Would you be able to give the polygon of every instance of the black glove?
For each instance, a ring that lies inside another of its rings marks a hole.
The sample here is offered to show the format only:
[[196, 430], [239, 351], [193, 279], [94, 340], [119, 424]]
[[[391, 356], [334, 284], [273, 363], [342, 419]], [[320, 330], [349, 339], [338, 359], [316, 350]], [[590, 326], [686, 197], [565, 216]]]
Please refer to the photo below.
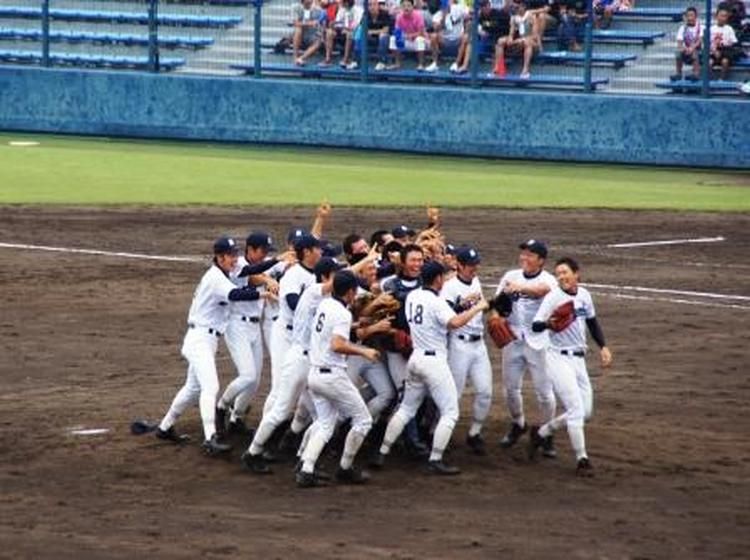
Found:
[[508, 317], [512, 313], [513, 303], [512, 298], [506, 293], [502, 292], [493, 299], [491, 303], [491, 308], [495, 310], [500, 315], [503, 317]]

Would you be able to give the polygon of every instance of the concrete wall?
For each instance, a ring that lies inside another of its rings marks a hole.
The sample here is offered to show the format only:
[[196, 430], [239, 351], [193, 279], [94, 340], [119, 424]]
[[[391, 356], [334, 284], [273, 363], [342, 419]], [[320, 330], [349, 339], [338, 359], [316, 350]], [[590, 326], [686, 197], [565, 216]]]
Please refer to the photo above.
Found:
[[320, 145], [519, 158], [750, 168], [750, 103], [746, 100], [705, 100], [697, 98], [632, 97], [492, 89], [418, 86], [268, 79], [197, 77], [145, 73], [23, 68], [0, 66], [0, 129], [101, 135]]

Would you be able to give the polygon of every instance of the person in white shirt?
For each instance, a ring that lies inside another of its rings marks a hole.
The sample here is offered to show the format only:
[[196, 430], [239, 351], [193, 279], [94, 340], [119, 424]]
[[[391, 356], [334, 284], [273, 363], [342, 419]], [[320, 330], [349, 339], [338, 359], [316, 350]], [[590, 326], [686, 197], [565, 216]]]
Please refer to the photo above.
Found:
[[517, 12], [511, 17], [509, 35], [498, 39], [495, 51], [495, 61], [493, 73], [499, 77], [503, 77], [507, 74], [505, 59], [506, 48], [512, 52], [521, 52], [523, 57], [523, 65], [520, 78], [530, 78], [530, 63], [535, 52], [540, 47], [533, 30], [534, 15], [526, 9], [526, 4], [524, 0], [519, 0], [516, 4]]
[[221, 441], [216, 432], [215, 409], [219, 385], [215, 359], [219, 339], [226, 330], [229, 318], [230, 302], [259, 300], [260, 294], [251, 284], [239, 288], [228, 278], [238, 259], [238, 249], [235, 241], [229, 237], [221, 237], [214, 244], [214, 261], [203, 276], [195, 292], [188, 316], [188, 329], [184, 339], [181, 352], [188, 362], [187, 378], [155, 432], [156, 438], [177, 443], [186, 442], [186, 437], [175, 432], [174, 425], [178, 418], [190, 405], [199, 400], [204, 436], [203, 449], [209, 456], [231, 451], [231, 446]]
[[[555, 278], [543, 268], [548, 252], [546, 244], [536, 239], [530, 239], [519, 245], [519, 268], [510, 270], [503, 275], [496, 290], [496, 296], [503, 294], [510, 300], [511, 305], [508, 323], [516, 339], [502, 349], [502, 380], [508, 409], [511, 419], [511, 427], [499, 444], [502, 448], [511, 448], [528, 429], [523, 407], [522, 388], [524, 374], [529, 370], [532, 380], [543, 423], [551, 420], [555, 414], [555, 399], [551, 381], [546, 373], [544, 350], [535, 343], [532, 328], [533, 319], [544, 297], [558, 285]], [[555, 452], [551, 438], [544, 452], [547, 457], [555, 457]]]
[[[556, 261], [555, 272], [559, 286], [547, 294], [533, 320], [533, 330], [538, 333], [549, 333], [546, 343], [546, 368], [552, 380], [555, 393], [565, 409], [564, 413], [538, 427], [532, 427], [530, 435], [529, 456], [533, 459], [538, 449], [544, 447], [546, 439], [561, 427], [566, 426], [577, 463], [576, 471], [579, 476], [590, 476], [594, 473], [585, 448], [584, 422], [591, 417], [593, 410], [593, 394], [586, 366], [585, 356], [587, 347], [586, 336], [587, 327], [600, 349], [600, 360], [603, 367], [610, 367], [613, 356], [606, 344], [603, 332], [598, 322], [590, 293], [580, 285], [579, 266], [574, 259], [566, 257]], [[573, 301], [576, 319], [566, 328], [558, 332], [548, 331], [550, 317], [557, 308], [569, 301]]]
[[725, 9], [719, 9], [716, 14], [716, 23], [711, 26], [711, 48], [710, 55], [712, 64], [720, 66], [720, 80], [726, 79], [730, 66], [742, 55], [742, 49], [738, 47], [738, 41], [734, 30], [729, 24], [729, 12]]
[[[466, 441], [470, 448], [477, 454], [482, 455], [486, 453], [484, 440], [481, 435], [483, 424], [488, 416], [492, 399], [492, 371], [489, 357], [484, 340], [484, 322], [481, 315], [476, 315], [469, 323], [450, 332], [448, 346], [448, 363], [454, 378], [459, 399], [462, 395], [468, 378], [470, 379], [475, 391], [472, 420]], [[456, 276], [445, 282], [440, 294], [457, 313], [469, 308], [482, 297], [482, 288], [477, 272], [482, 258], [476, 249], [469, 247], [462, 247], [456, 250], [457, 272]]]
[[360, 393], [347, 374], [347, 355], [358, 355], [372, 361], [379, 360], [379, 351], [350, 342], [352, 323], [352, 315], [348, 308], [355, 298], [358, 285], [355, 275], [350, 271], [339, 271], [333, 278], [333, 297], [324, 299], [319, 305], [312, 322], [312, 330], [310, 338], [310, 368], [308, 378], [308, 389], [312, 397], [317, 417], [308, 430], [310, 434], [303, 451], [300, 470], [296, 474], [297, 486], [304, 488], [320, 485], [315, 472], [315, 466], [321, 452], [333, 434], [338, 417], [351, 419], [351, 427], [347, 435], [336, 478], [341, 483], [361, 484], [369, 480], [369, 475], [353, 466], [354, 459], [372, 425], [372, 418]]
[[685, 10], [684, 17], [684, 22], [679, 28], [676, 36], [677, 46], [677, 51], [675, 54], [675, 60], [676, 74], [672, 76], [672, 80], [681, 80], [683, 76], [683, 64], [691, 64], [693, 72], [689, 79], [696, 81], [700, 79], [700, 56], [703, 38], [703, 28], [698, 18], [697, 10], [693, 7], [690, 7]]
[[335, 41], [344, 44], [344, 53], [341, 61], [340, 66], [349, 70], [353, 70], [357, 68], [357, 61], [350, 60], [355, 31], [359, 25], [363, 15], [363, 11], [360, 6], [356, 6], [354, 0], [341, 0], [335, 19], [331, 27], [326, 30], [325, 45], [325, 59], [319, 65], [324, 67], [331, 65], [332, 54]]
[[469, 16], [469, 10], [466, 5], [461, 2], [451, 2], [449, 6], [438, 11], [433, 17], [433, 31], [429, 36], [432, 52], [432, 63], [425, 68], [426, 72], [435, 72], [439, 70], [439, 57], [441, 49], [445, 49], [454, 50], [458, 48], [464, 33], [464, 25], [465, 21]]
[[439, 410], [440, 417], [435, 429], [432, 448], [428, 463], [428, 472], [439, 475], [456, 475], [461, 469], [443, 463], [443, 453], [449, 442], [459, 414], [458, 395], [455, 382], [448, 364], [447, 336], [449, 330], [458, 329], [466, 325], [489, 306], [482, 297], [470, 308], [458, 314], [449, 306], [447, 301], [438, 295], [444, 284], [445, 267], [437, 261], [429, 261], [421, 268], [422, 288], [411, 291], [406, 298], [405, 311], [411, 334], [414, 349], [408, 362], [406, 384], [402, 401], [388, 424], [383, 442], [378, 453], [370, 464], [374, 467], [382, 468], [393, 444], [402, 432], [409, 421], [414, 418], [425, 397], [429, 394]]

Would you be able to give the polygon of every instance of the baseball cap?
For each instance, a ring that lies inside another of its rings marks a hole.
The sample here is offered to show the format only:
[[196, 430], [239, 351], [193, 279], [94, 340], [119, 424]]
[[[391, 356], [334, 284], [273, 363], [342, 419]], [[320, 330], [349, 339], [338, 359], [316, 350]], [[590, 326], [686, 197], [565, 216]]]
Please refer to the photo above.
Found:
[[300, 251], [304, 249], [309, 249], [322, 246], [319, 240], [311, 234], [307, 233], [303, 233], [301, 236], [297, 237], [294, 241], [294, 247], [295, 251]]
[[214, 254], [218, 255], [221, 254], [237, 254], [239, 250], [235, 241], [233, 238], [226, 236], [222, 236], [215, 241], [213, 246]]
[[355, 275], [350, 270], [340, 270], [335, 273], [333, 284], [333, 290], [335, 294], [340, 296], [352, 289], [356, 290], [359, 284]]
[[342, 269], [346, 266], [335, 259], [330, 257], [322, 257], [314, 267], [314, 271], [317, 281], [321, 281], [322, 277]]
[[289, 230], [287, 237], [287, 245], [293, 245], [297, 239], [308, 233], [305, 229], [301, 228], [293, 228]]
[[446, 255], [456, 255], [457, 248], [452, 244], [449, 243], [445, 245], [445, 249], [444, 251]]
[[246, 239], [246, 244], [248, 247], [259, 248], [264, 248], [270, 251], [276, 251], [276, 249], [273, 245], [273, 241], [270, 235], [265, 232], [261, 231], [254, 231], [249, 234]]
[[546, 258], [548, 253], [548, 249], [544, 242], [532, 238], [524, 242], [519, 245], [519, 249], [526, 250], [536, 254], [542, 258]]
[[455, 254], [458, 262], [465, 265], [476, 265], [481, 262], [481, 258], [479, 252], [475, 249], [471, 247], [465, 246], [458, 249]]
[[405, 225], [400, 225], [392, 229], [392, 234], [394, 238], [399, 239], [406, 237], [415, 235], [415, 231], [407, 226]]
[[322, 255], [325, 257], [337, 257], [342, 254], [343, 250], [342, 245], [336, 245], [325, 239], [320, 239], [320, 246], [322, 250]]
[[438, 276], [445, 273], [446, 271], [445, 267], [437, 261], [431, 260], [433, 261], [427, 261], [423, 266], [421, 270], [421, 277], [424, 284], [431, 284], [435, 279]]

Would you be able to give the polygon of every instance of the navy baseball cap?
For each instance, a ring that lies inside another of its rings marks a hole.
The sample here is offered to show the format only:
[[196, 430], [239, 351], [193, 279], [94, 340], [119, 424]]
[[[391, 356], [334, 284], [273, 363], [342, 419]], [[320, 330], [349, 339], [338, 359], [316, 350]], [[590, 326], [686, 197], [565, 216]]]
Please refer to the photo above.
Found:
[[221, 254], [237, 254], [239, 251], [237, 244], [233, 238], [226, 236], [222, 236], [215, 241], [213, 246], [214, 254], [218, 255]]
[[536, 254], [540, 257], [546, 259], [548, 252], [547, 247], [545, 243], [539, 240], [533, 238], [524, 242], [519, 245], [519, 249], [526, 250]]
[[250, 233], [246, 239], [246, 245], [249, 247], [258, 248], [262, 248], [266, 249], [270, 251], [276, 251], [276, 249], [273, 245], [273, 241], [271, 236], [265, 232], [259, 231], [255, 231]]
[[322, 281], [322, 276], [326, 276], [333, 272], [341, 270], [347, 266], [333, 258], [323, 256], [314, 267], [314, 273], [318, 282]]
[[457, 249], [455, 255], [458, 262], [465, 265], [475, 265], [480, 264], [481, 260], [480, 254], [476, 249], [466, 246], [460, 247], [462, 248]]
[[305, 233], [298, 237], [294, 241], [294, 247], [295, 251], [300, 251], [304, 249], [310, 249], [316, 247], [320, 247], [321, 245], [320, 241], [313, 234]]
[[331, 257], [335, 258], [341, 255], [343, 251], [342, 245], [336, 245], [325, 239], [320, 239], [320, 246], [322, 250], [322, 255], [325, 257]]
[[433, 261], [427, 261], [423, 266], [421, 270], [421, 277], [424, 284], [430, 284], [434, 281], [436, 277], [446, 272], [445, 268], [440, 262], [432, 260]]
[[333, 284], [333, 293], [340, 296], [343, 295], [352, 289], [356, 290], [359, 284], [354, 273], [349, 270], [342, 270], [335, 273]]
[[405, 225], [400, 225], [396, 227], [391, 231], [391, 233], [395, 239], [401, 239], [406, 237], [415, 235], [415, 231], [407, 226]]
[[305, 229], [301, 228], [293, 228], [288, 232], [287, 239], [287, 244], [292, 245], [294, 244], [296, 240], [308, 233]]
[[456, 249], [455, 245], [449, 243], [445, 245], [445, 251], [444, 249], [445, 254], [450, 255], [456, 255]]

